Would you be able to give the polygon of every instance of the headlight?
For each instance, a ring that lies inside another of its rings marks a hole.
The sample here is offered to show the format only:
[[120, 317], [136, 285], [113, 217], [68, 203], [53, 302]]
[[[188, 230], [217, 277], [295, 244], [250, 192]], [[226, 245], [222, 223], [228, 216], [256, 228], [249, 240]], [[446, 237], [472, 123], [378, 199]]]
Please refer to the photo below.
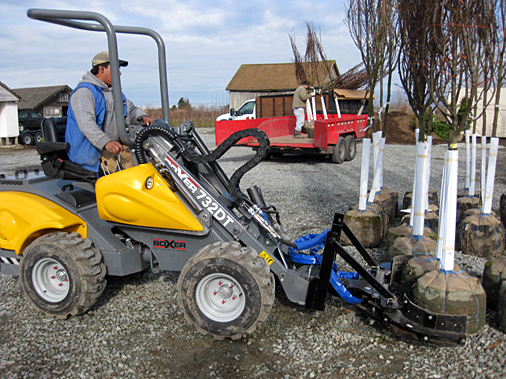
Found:
[[152, 189], [154, 185], [154, 179], [152, 177], [148, 177], [145, 182], [145, 185], [148, 190]]

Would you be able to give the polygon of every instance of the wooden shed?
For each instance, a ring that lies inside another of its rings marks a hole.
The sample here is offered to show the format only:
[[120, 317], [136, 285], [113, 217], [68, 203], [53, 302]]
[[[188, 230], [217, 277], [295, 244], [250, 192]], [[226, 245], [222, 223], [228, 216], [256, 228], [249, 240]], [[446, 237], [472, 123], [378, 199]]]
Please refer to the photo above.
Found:
[[[295, 69], [295, 63], [279, 63], [275, 64], [242, 64], [237, 71], [225, 89], [229, 92], [230, 100], [230, 108], [238, 109], [244, 101], [261, 96], [265, 96], [293, 94], [296, 89], [299, 85], [296, 78]], [[327, 67], [322, 66], [317, 71], [317, 82], [324, 83], [341, 76], [336, 63], [333, 59], [325, 62]], [[319, 63], [323, 65], [324, 61]], [[313, 84], [317, 87], [317, 83]]]
[[69, 97], [73, 89], [66, 85], [60, 85], [56, 86], [38, 87], [13, 89], [22, 99], [18, 105], [18, 110], [32, 110], [37, 112], [43, 117], [60, 117], [66, 115], [69, 103]]

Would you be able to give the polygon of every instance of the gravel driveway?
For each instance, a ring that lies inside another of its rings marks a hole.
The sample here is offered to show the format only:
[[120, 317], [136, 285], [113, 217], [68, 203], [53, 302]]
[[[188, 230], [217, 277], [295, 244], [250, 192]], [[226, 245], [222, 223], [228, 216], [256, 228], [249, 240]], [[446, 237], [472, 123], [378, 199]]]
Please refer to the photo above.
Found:
[[[490, 312], [483, 332], [467, 338], [462, 345], [450, 347], [434, 347], [400, 337], [377, 325], [359, 310], [330, 295], [324, 312], [312, 311], [290, 303], [279, 293], [267, 322], [256, 332], [237, 341], [216, 341], [200, 334], [186, 322], [178, 307], [176, 285], [178, 274], [169, 272], [146, 272], [124, 278], [108, 278], [108, 285], [102, 297], [88, 313], [65, 321], [50, 319], [36, 312], [23, 297], [17, 278], [0, 274], [0, 378], [335, 378], [398, 378], [504, 378], [506, 370], [506, 335], [496, 328], [495, 312]], [[248, 173], [242, 180], [242, 190], [256, 184], [261, 188], [267, 202], [277, 207], [291, 237], [320, 232], [330, 226], [335, 212], [344, 212], [358, 201], [362, 145], [358, 143], [356, 160], [338, 166], [320, 157], [289, 156], [265, 161]], [[415, 157], [414, 146], [386, 145], [384, 157], [384, 185], [397, 191], [401, 200], [407, 190], [411, 190]], [[16, 168], [38, 168], [38, 157], [34, 148], [17, 149], [1, 147], [1, 172], [11, 176]], [[237, 147], [228, 152], [219, 162], [229, 175], [253, 154], [249, 148]], [[431, 187], [439, 193], [446, 145], [433, 146]], [[493, 210], [498, 211], [500, 194], [506, 192], [505, 165], [505, 149], [500, 147]], [[485, 260], [456, 254], [456, 260], [472, 275], [481, 277]], [[200, 129], [201, 135], [212, 151], [214, 145], [214, 129]], [[465, 170], [464, 160], [465, 152], [461, 146], [459, 169], [462, 187]], [[384, 248], [369, 250], [376, 257], [386, 260]]]

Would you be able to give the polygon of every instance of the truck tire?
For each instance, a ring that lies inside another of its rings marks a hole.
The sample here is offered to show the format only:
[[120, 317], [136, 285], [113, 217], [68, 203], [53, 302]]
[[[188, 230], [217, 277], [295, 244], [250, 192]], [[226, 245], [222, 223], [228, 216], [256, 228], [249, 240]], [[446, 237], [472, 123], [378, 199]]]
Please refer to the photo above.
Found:
[[64, 319], [74, 315], [82, 314], [94, 305], [106, 287], [106, 267], [102, 260], [102, 254], [93, 247], [89, 239], [84, 239], [77, 233], [56, 232], [47, 234], [35, 240], [25, 249], [20, 265], [20, 283], [25, 297], [32, 303], [33, 307], [49, 316]]
[[35, 144], [41, 141], [42, 140], [42, 136], [40, 132], [37, 132], [34, 137], [34, 140]]
[[341, 137], [339, 137], [337, 143], [333, 147], [332, 161], [335, 163], [340, 164], [344, 162], [346, 158], [346, 146], [345, 139]]
[[217, 341], [225, 338], [238, 339], [244, 334], [249, 334], [256, 330], [258, 326], [266, 320], [271, 311], [274, 301], [275, 281], [267, 263], [263, 258], [259, 257], [256, 251], [250, 247], [243, 247], [239, 242], [218, 242], [203, 248], [190, 258], [183, 268], [178, 281], [178, 302], [184, 313], [186, 320], [191, 324], [195, 325], [198, 331], [205, 335], [210, 333]]
[[33, 136], [30, 133], [26, 132], [21, 136], [21, 141], [23, 144], [28, 146], [33, 144], [34, 140]]
[[345, 137], [346, 151], [346, 156], [345, 160], [347, 161], [351, 161], [355, 158], [356, 152], [356, 141], [353, 135], [349, 135]]

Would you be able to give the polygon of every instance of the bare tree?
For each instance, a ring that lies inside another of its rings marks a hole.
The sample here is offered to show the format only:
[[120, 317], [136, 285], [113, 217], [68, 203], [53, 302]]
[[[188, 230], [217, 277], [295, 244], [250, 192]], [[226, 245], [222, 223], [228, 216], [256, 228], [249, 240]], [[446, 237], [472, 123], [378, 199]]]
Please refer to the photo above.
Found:
[[330, 70], [321, 42], [320, 43], [321, 37], [320, 33], [317, 33], [313, 24], [306, 21], [307, 32], [306, 39], [306, 48], [304, 56], [302, 57], [297, 48], [295, 40], [295, 34], [293, 30], [289, 35], [294, 56], [294, 60], [296, 72], [296, 77], [299, 84], [303, 83], [305, 81], [309, 82], [310, 86], [322, 89], [329, 84], [325, 82], [324, 74], [329, 74]]
[[432, 119], [432, 106], [434, 103], [430, 93], [428, 78], [428, 48], [430, 35], [428, 33], [429, 27], [431, 20], [431, 10], [427, 8], [426, 0], [399, 0], [397, 5], [399, 17], [399, 32], [400, 36], [399, 41], [400, 46], [399, 63], [399, 76], [403, 87], [405, 91], [410, 105], [415, 115], [420, 133], [419, 134], [419, 140], [424, 141], [426, 135], [431, 135]]
[[[388, 87], [391, 88], [391, 74], [395, 68], [397, 60], [397, 16], [391, 0], [349, 0], [346, 12], [345, 22], [349, 29], [355, 44], [361, 53], [362, 58], [368, 78], [369, 86], [369, 99], [368, 112], [371, 117], [374, 113], [374, 106], [373, 102], [374, 92], [377, 84], [385, 75], [389, 75], [389, 82]], [[386, 122], [385, 121], [382, 128], [385, 133]]]
[[[449, 147], [457, 142], [461, 134], [468, 126], [472, 110], [481, 99], [486, 91], [486, 85], [494, 76], [495, 65], [486, 64], [488, 60], [495, 55], [496, 38], [494, 13], [489, 10], [494, 7], [495, 0], [427, 0], [426, 6], [432, 13], [428, 31], [429, 39], [427, 79], [429, 83], [430, 93], [436, 105], [450, 126]], [[474, 117], [480, 117], [487, 104], [485, 102], [482, 107]]]
[[498, 43], [497, 62], [496, 92], [492, 136], [496, 137], [497, 132], [499, 113], [499, 108], [501, 93], [501, 88], [503, 87], [504, 79], [504, 55], [506, 51], [506, 0], [500, 0], [497, 5], [497, 10], [496, 15]]

